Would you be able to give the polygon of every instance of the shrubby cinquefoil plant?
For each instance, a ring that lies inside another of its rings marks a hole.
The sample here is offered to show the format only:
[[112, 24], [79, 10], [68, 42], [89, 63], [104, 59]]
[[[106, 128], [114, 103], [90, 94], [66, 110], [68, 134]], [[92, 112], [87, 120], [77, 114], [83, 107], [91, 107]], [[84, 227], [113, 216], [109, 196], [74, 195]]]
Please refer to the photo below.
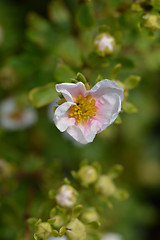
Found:
[[[64, 236], [65, 239], [70, 240], [86, 240], [91, 239], [92, 233], [94, 231], [95, 239], [101, 239], [102, 235], [101, 230], [101, 226], [102, 220], [100, 217], [102, 209], [98, 209], [98, 205], [102, 202], [107, 205], [105, 206], [112, 207], [111, 199], [114, 198], [121, 200], [128, 198], [128, 194], [125, 190], [117, 188], [113, 180], [119, 175], [123, 168], [119, 165], [115, 165], [107, 174], [102, 173], [99, 163], [93, 163], [92, 165], [88, 165], [85, 161], [77, 172], [73, 171], [72, 174], [74, 181], [71, 183], [68, 179], [64, 179], [64, 184], [57, 190], [50, 190], [49, 194], [50, 198], [53, 202], [52, 203], [53, 208], [50, 211], [50, 216], [45, 222], [40, 219], [32, 218], [28, 220], [30, 225], [34, 232], [34, 236], [35, 240], [42, 240], [51, 239], [51, 236], [55, 237], [60, 237]], [[93, 202], [91, 198], [88, 207], [88, 205], [83, 197], [84, 191], [89, 191], [95, 197]], [[89, 175], [90, 171], [94, 174]]]

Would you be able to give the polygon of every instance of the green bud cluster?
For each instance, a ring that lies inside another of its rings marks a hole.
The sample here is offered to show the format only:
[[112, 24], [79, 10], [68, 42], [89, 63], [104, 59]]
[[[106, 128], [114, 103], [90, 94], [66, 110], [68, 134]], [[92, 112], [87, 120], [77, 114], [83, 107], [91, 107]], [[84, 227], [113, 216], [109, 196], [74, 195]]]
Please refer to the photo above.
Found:
[[[34, 218], [30, 219], [29, 223], [32, 227], [35, 233], [34, 236], [35, 240], [46, 240], [49, 236], [60, 237], [64, 235], [67, 237], [67, 240], [87, 240], [87, 237], [91, 230], [94, 230], [95, 234], [99, 235], [98, 229], [101, 224], [100, 221], [100, 213], [97, 206], [99, 199], [103, 200], [109, 206], [110, 202], [109, 202], [108, 198], [113, 197], [120, 200], [125, 198], [126, 194], [123, 190], [119, 190], [114, 183], [114, 179], [119, 175], [123, 168], [119, 165], [114, 166], [110, 171], [106, 174], [101, 173], [101, 168], [98, 163], [94, 163], [90, 166], [87, 162], [83, 162], [82, 166], [80, 168], [77, 172], [71, 172], [75, 180], [74, 187], [73, 187], [68, 179], [64, 179], [64, 184], [57, 190], [59, 191], [51, 190], [49, 193], [50, 199], [55, 201], [55, 208], [52, 208], [50, 212], [50, 218], [45, 222], [43, 222]], [[83, 198], [87, 194], [91, 192], [94, 196], [95, 201], [96, 199], [96, 206], [91, 202], [88, 206]]]

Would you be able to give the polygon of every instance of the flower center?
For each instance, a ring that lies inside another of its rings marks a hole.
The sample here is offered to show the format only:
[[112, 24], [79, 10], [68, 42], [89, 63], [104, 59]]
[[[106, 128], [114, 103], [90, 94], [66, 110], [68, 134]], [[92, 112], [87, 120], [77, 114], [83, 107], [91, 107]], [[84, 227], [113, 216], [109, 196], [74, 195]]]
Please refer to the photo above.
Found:
[[84, 120], [86, 123], [88, 119], [96, 115], [95, 99], [93, 99], [91, 95], [86, 96], [88, 97], [83, 97], [82, 95], [78, 95], [78, 96], [75, 101], [76, 105], [70, 107], [69, 112], [69, 116], [74, 117], [78, 123], [82, 120]]

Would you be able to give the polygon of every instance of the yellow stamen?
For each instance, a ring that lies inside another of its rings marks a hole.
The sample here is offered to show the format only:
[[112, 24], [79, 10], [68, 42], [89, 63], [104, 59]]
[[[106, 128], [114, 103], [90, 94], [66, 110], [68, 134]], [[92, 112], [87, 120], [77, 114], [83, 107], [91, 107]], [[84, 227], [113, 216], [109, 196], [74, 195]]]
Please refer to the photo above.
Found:
[[76, 119], [77, 123], [79, 123], [84, 120], [86, 123], [87, 121], [87, 120], [96, 115], [95, 99], [93, 99], [91, 95], [86, 96], [88, 97], [83, 97], [82, 95], [78, 95], [75, 101], [76, 105], [70, 107], [69, 111], [69, 115], [70, 117], [74, 117]]

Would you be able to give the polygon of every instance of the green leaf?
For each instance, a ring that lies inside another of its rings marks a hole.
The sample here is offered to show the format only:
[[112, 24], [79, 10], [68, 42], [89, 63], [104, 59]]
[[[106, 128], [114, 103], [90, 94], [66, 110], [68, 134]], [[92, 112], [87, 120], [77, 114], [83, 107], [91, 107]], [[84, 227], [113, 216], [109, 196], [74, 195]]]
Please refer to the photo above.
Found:
[[122, 122], [122, 120], [120, 116], [118, 114], [118, 116], [115, 121], [114, 123], [117, 124], [121, 124]]
[[57, 218], [50, 218], [52, 219], [48, 219], [47, 222], [51, 224], [51, 225], [55, 223], [56, 219]]
[[96, 67], [96, 68], [100, 66], [101, 68], [101, 66], [106, 67], [109, 65], [108, 57], [101, 57], [96, 54], [98, 53], [93, 52], [91, 53], [90, 53], [87, 59], [87, 63], [93, 67], [93, 68]]
[[56, 208], [52, 208], [50, 212], [50, 216], [51, 218], [55, 216], [56, 214]]
[[97, 76], [97, 78], [95, 82], [96, 83], [104, 79], [100, 74]]
[[56, 80], [59, 82], [71, 82], [73, 77], [75, 77], [75, 72], [68, 66], [64, 64], [59, 66], [58, 67], [55, 72], [55, 76], [54, 74]]
[[38, 220], [35, 225], [38, 226], [42, 221], [43, 220], [39, 219]]
[[140, 4], [136, 3], [133, 3], [131, 7], [131, 8], [133, 11], [137, 11], [138, 12], [143, 10], [143, 9]]
[[72, 217], [74, 218], [78, 218], [81, 212], [83, 206], [82, 205], [78, 205], [74, 207], [72, 211]]
[[58, 97], [58, 93], [56, 92], [55, 85], [54, 83], [50, 83], [44, 86], [40, 87], [39, 87], [32, 89], [29, 93], [29, 99], [34, 106], [38, 108], [42, 107], [48, 104], [54, 99]]
[[73, 178], [77, 179], [78, 177], [77, 172], [75, 171], [71, 171], [71, 174]]
[[69, 179], [68, 178], [64, 178], [63, 183], [64, 181], [64, 184], [70, 185], [71, 183]]
[[78, 23], [80, 27], [85, 28], [91, 28], [94, 24], [94, 20], [90, 5], [91, 4], [86, 3], [85, 4], [81, 4], [79, 7], [77, 15], [77, 23]]
[[64, 226], [60, 228], [59, 233], [60, 238], [61, 237], [65, 234], [66, 230], [66, 226], [65, 228]]
[[122, 106], [124, 111], [128, 113], [134, 113], [138, 112], [138, 109], [131, 103], [126, 101], [124, 102], [123, 102]]
[[76, 78], [77, 81], [82, 82], [85, 84], [87, 83], [87, 81], [85, 77], [82, 73], [78, 72]]
[[99, 33], [110, 32], [110, 27], [107, 25], [100, 25], [98, 28]]
[[32, 217], [34, 218], [30, 218], [27, 220], [28, 224], [32, 226], [36, 224], [38, 220], [39, 219]]
[[109, 199], [105, 199], [105, 202], [108, 208], [111, 209], [113, 208], [113, 204], [112, 203]]
[[57, 44], [58, 44], [59, 38], [58, 34], [56, 32], [52, 26], [49, 21], [35, 13], [31, 13], [33, 12], [29, 13], [27, 17], [27, 21], [29, 26], [26, 32], [27, 38], [42, 48], [46, 48], [47, 49]]
[[37, 234], [34, 234], [34, 239], [37, 240], [38, 240], [38, 238]]
[[119, 164], [117, 164], [113, 166], [110, 170], [108, 174], [112, 179], [116, 178], [120, 175], [123, 170], [123, 166]]
[[71, 37], [66, 37], [62, 39], [61, 40], [56, 46], [56, 47], [55, 51], [58, 57], [63, 59], [65, 63], [66, 62], [69, 63], [70, 66], [81, 66], [82, 62], [81, 57], [81, 53], [78, 45], [74, 38], [70, 36]]
[[52, 236], [56, 237], [60, 236], [59, 235], [58, 231], [54, 229], [54, 231], [53, 229], [51, 235], [52, 233]]
[[55, 195], [56, 195], [56, 191], [52, 189], [52, 190], [49, 191], [49, 197], [50, 199], [54, 199]]
[[128, 89], [132, 89], [136, 87], [139, 83], [141, 79], [141, 77], [140, 76], [136, 76], [132, 75], [130, 76], [126, 79], [124, 83], [126, 88]]
[[114, 196], [116, 199], [121, 200], [125, 200], [129, 198], [129, 193], [124, 189], [119, 189], [115, 192]]
[[86, 225], [94, 229], [98, 229], [101, 225], [100, 222], [97, 221], [91, 222]]
[[114, 80], [118, 78], [117, 77], [122, 67], [123, 66], [119, 63], [120, 64], [116, 64], [112, 70], [111, 73], [111, 77], [110, 78]]
[[101, 165], [97, 162], [93, 162], [92, 166], [96, 169], [97, 173], [100, 174], [102, 169], [101, 170]]

